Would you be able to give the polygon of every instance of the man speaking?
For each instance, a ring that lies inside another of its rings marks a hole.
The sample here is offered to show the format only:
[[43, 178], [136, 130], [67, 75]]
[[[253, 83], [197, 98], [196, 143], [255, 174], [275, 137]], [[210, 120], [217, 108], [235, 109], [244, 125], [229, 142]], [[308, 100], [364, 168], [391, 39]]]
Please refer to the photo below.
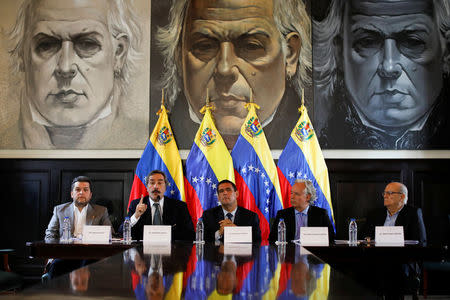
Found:
[[164, 196], [168, 183], [165, 173], [159, 170], [153, 170], [146, 178], [145, 183], [149, 196], [139, 198], [134, 200], [130, 203], [128, 215], [130, 218], [132, 239], [143, 240], [144, 225], [168, 225], [172, 226], [172, 240], [186, 240], [193, 241], [195, 236], [193, 226], [187, 207], [186, 203], [181, 201], [169, 198]]

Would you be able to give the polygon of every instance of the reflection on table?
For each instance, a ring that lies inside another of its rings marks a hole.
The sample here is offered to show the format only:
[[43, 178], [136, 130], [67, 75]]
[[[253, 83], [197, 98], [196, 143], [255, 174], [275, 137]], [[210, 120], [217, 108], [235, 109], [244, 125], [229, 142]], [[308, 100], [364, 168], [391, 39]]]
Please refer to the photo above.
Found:
[[[353, 280], [337, 271], [303, 248], [292, 244], [283, 246], [246, 244], [229, 246], [211, 244], [197, 245], [176, 243], [168, 246], [154, 245], [142, 245], [83, 268], [23, 291], [17, 298], [33, 299], [37, 298], [58, 299], [63, 295], [70, 294], [72, 298], [97, 297], [110, 297], [124, 299], [214, 299], [219, 298], [240, 299], [326, 299], [335, 295], [341, 297], [347, 295], [363, 299], [376, 299], [373, 292], [359, 285]], [[339, 288], [330, 289], [333, 284]]]

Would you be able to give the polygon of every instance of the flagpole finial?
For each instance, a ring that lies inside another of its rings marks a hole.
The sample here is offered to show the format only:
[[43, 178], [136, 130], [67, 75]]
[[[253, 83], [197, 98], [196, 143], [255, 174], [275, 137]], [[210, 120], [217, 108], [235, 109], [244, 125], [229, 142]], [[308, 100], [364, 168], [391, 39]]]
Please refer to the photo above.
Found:
[[301, 104], [303, 107], [305, 103], [304, 96], [304, 88], [302, 88], [302, 93]]
[[204, 114], [206, 111], [207, 110], [214, 110], [215, 108], [213, 104], [211, 102], [209, 96], [209, 90], [207, 87], [206, 92], [206, 101], [205, 106], [204, 106], [200, 109], [200, 113]]
[[164, 109], [165, 111], [164, 101], [165, 103], [164, 94], [164, 89], [162, 89], [161, 101], [161, 105], [160, 109], [155, 113], [158, 115], [160, 115], [161, 114]]
[[304, 90], [304, 88], [302, 88], [301, 93], [301, 105], [298, 109], [298, 110], [301, 114], [305, 108]]

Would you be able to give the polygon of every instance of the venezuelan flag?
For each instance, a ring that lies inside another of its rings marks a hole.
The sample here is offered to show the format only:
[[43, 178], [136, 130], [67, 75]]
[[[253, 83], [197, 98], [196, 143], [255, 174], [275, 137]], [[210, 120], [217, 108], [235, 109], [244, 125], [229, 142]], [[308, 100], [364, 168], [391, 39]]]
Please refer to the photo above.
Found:
[[255, 255], [251, 263], [244, 263], [243, 268], [246, 264], [250, 265], [251, 269], [241, 275], [243, 278], [239, 280], [240, 270], [238, 266], [236, 277], [238, 278], [233, 300], [243, 299], [241, 300], [250, 299], [275, 299], [277, 288], [273, 279], [277, 277], [277, 262], [276, 249], [267, 245], [259, 247], [256, 251]]
[[168, 118], [167, 111], [164, 105], [161, 105], [161, 108], [158, 112], [159, 118], [156, 124], [148, 142], [138, 163], [129, 199], [128, 207], [132, 200], [148, 195], [145, 185], [145, 177], [152, 171], [156, 169], [163, 171], [166, 175], [169, 182], [164, 196], [184, 201], [184, 185], [182, 165], [180, 156], [178, 150]]
[[206, 112], [197, 132], [191, 149], [186, 161], [186, 169], [185, 186], [187, 205], [194, 224], [196, 224], [197, 220], [202, 214], [204, 210], [214, 207], [218, 205], [217, 190], [217, 184], [222, 180], [227, 179], [234, 182], [234, 171], [231, 157], [221, 136], [214, 123], [211, 112], [212, 106], [208, 104], [201, 111]]
[[241, 206], [257, 213], [260, 221], [261, 237], [264, 240], [268, 238], [270, 231], [269, 223], [270, 219], [276, 216], [277, 211], [283, 208], [281, 200], [281, 191], [278, 178], [277, 170], [260, 122], [256, 113], [256, 108], [260, 108], [254, 103], [252, 102], [245, 104], [249, 111], [247, 116], [241, 128], [241, 132], [233, 149], [231, 154], [235, 171], [236, 184], [239, 192], [238, 204]]
[[329, 292], [330, 266], [327, 264], [322, 264], [313, 262], [309, 264], [305, 258], [305, 262], [286, 263], [286, 262], [281, 263], [281, 269], [279, 281], [279, 287], [277, 297], [277, 299], [309, 299], [314, 300], [327, 299]]
[[299, 110], [301, 115], [293, 130], [285, 148], [280, 156], [277, 167], [283, 199], [284, 207], [290, 207], [290, 194], [291, 188], [296, 179], [307, 179], [312, 181], [317, 193], [317, 199], [313, 205], [326, 209], [334, 228], [335, 226], [330, 191], [328, 172], [323, 155], [314, 130], [308, 115], [306, 107], [302, 105]]

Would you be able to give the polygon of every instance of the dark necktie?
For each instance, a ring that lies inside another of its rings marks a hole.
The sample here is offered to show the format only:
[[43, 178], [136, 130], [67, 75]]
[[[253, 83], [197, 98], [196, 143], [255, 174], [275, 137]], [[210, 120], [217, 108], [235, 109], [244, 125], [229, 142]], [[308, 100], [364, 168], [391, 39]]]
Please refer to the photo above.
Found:
[[229, 220], [232, 221], [233, 215], [232, 213], [227, 213], [226, 215]]
[[153, 225], [160, 225], [162, 224], [160, 210], [160, 204], [158, 203], [154, 203], [153, 206], [155, 207], [155, 211], [153, 219]]

